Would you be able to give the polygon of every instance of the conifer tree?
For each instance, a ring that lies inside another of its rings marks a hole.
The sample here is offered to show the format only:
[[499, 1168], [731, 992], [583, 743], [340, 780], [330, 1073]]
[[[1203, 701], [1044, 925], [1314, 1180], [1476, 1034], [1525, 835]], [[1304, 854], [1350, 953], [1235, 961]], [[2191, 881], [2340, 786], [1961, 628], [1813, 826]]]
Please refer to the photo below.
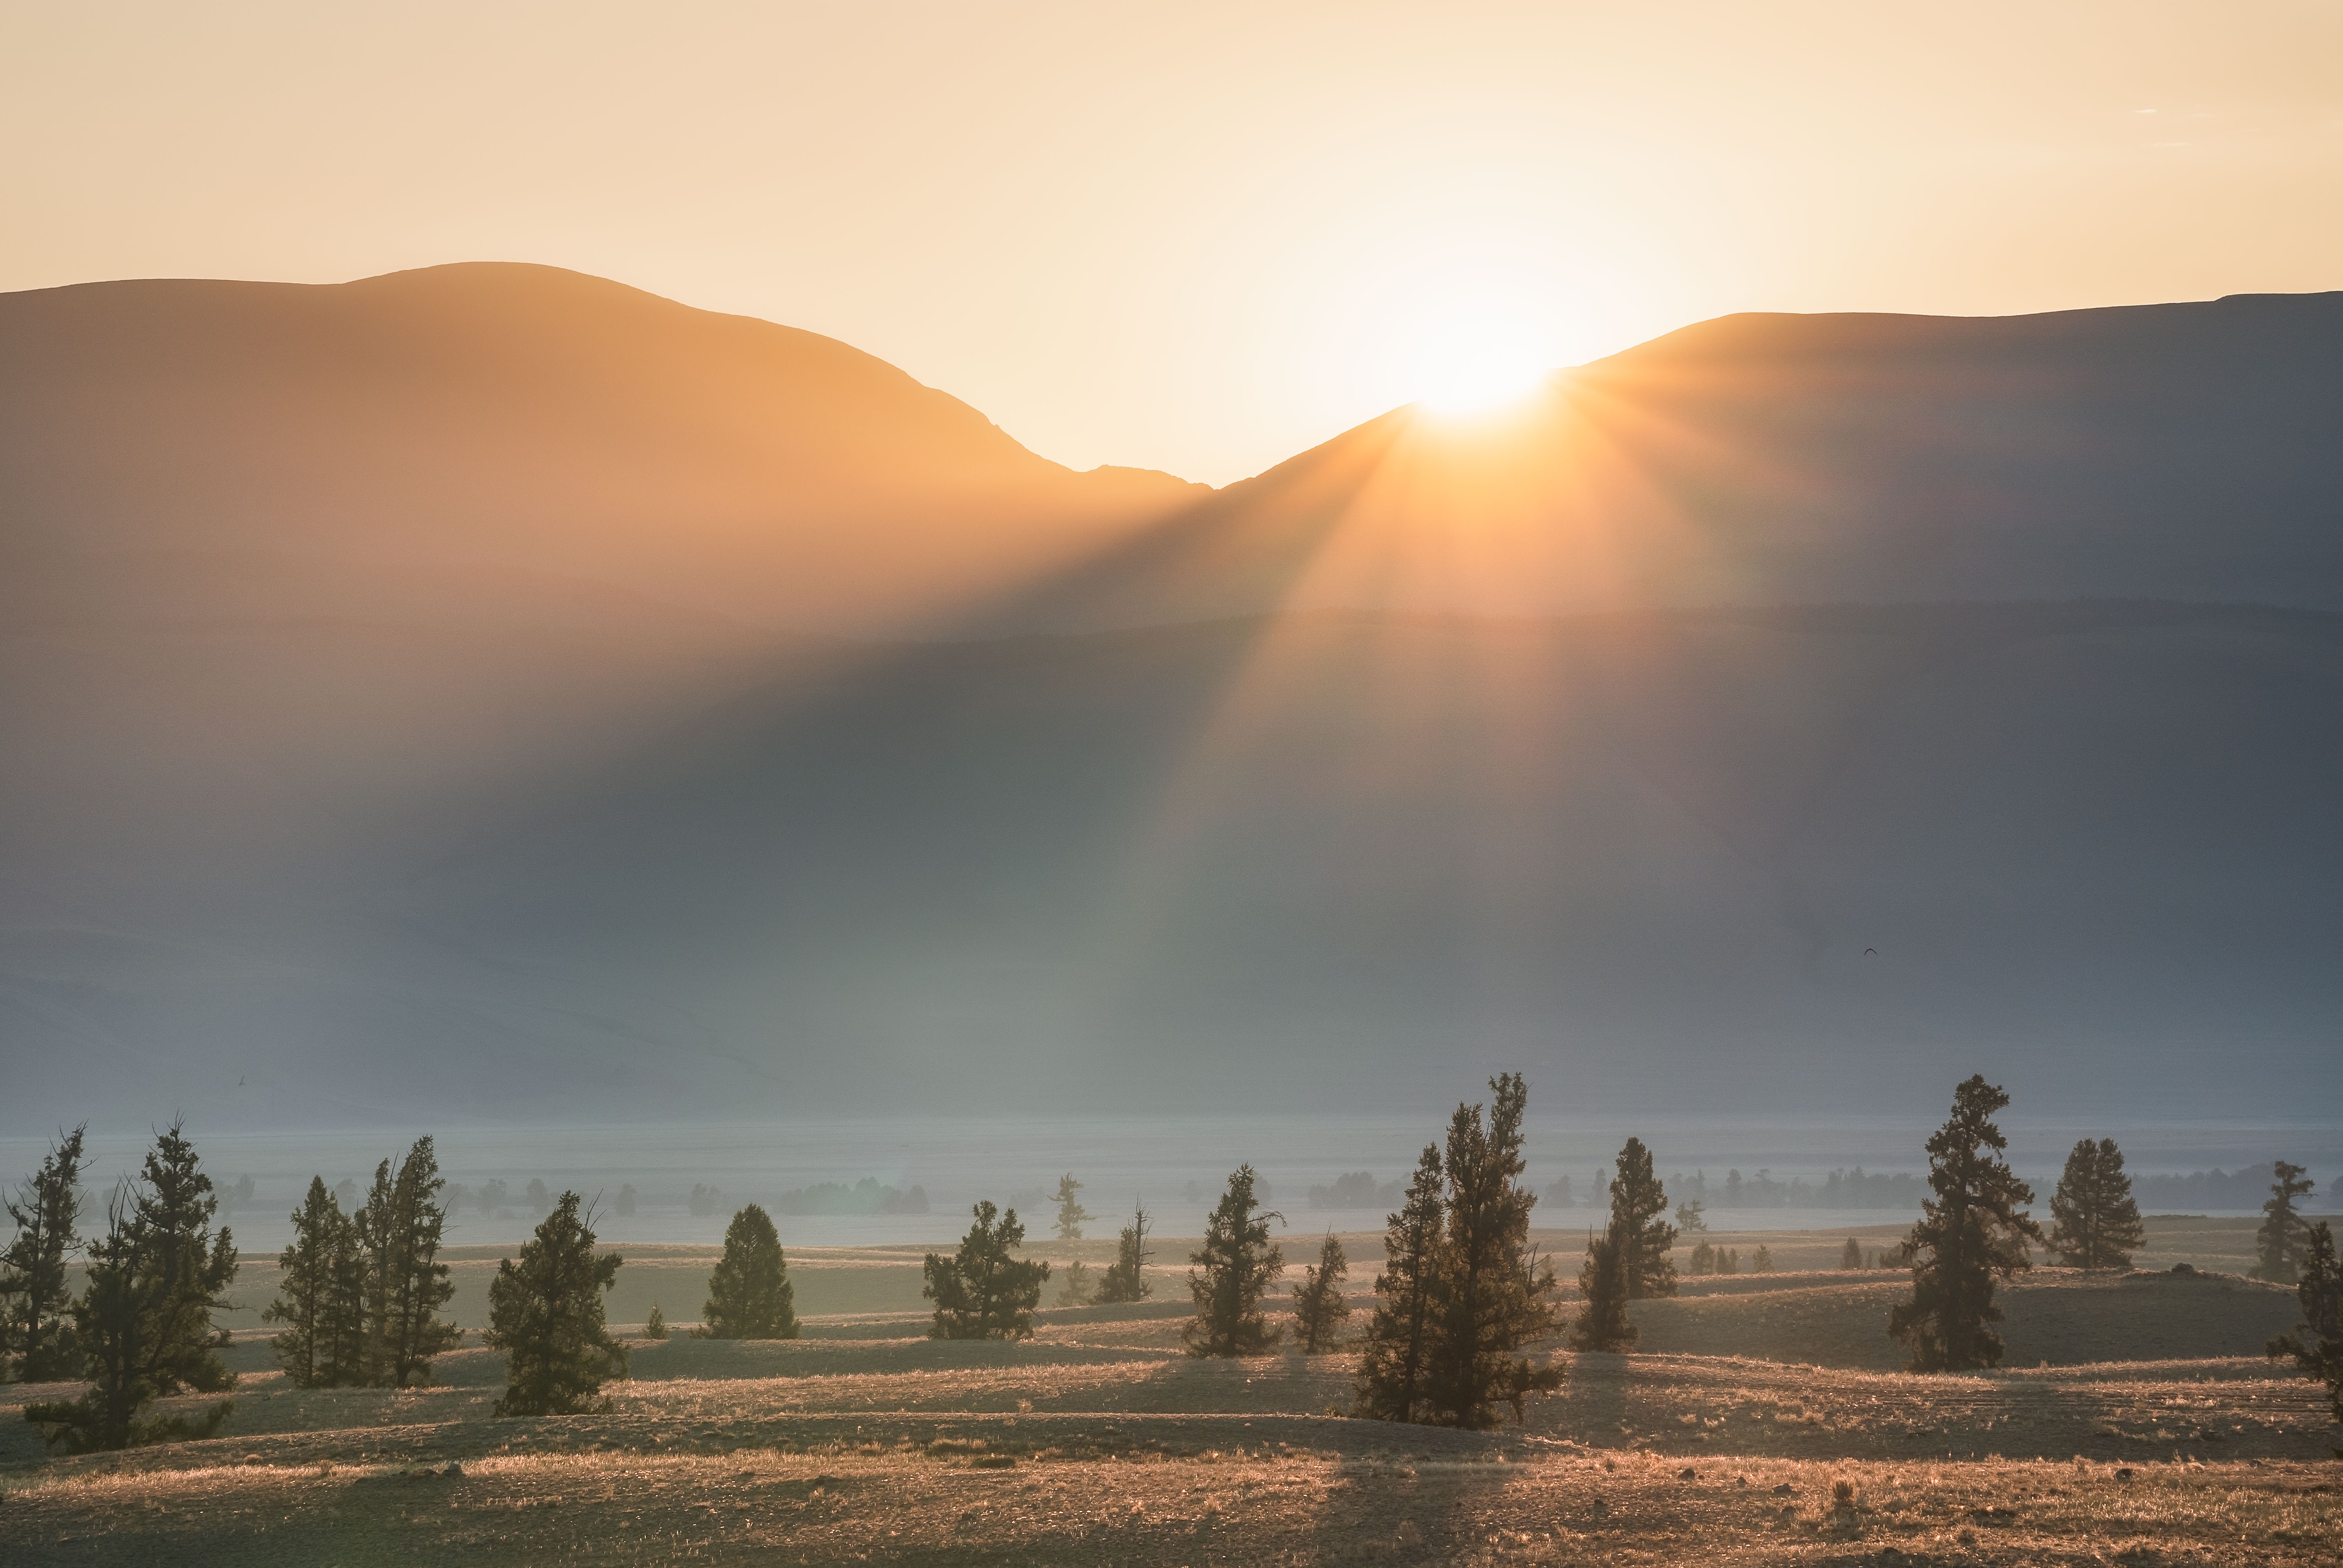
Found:
[[651, 1306], [644, 1328], [645, 1337], [654, 1341], [664, 1341], [669, 1337], [669, 1329], [659, 1303], [654, 1302]]
[[1774, 1261], [1768, 1246], [1760, 1243], [1755, 1250], [1752, 1261], [1752, 1272], [1768, 1272], [1774, 1270]]
[[158, 1236], [144, 1213], [137, 1187], [126, 1183], [109, 1201], [107, 1231], [89, 1243], [85, 1287], [75, 1304], [75, 1331], [90, 1386], [76, 1402], [36, 1402], [25, 1406], [25, 1419], [41, 1428], [45, 1442], [75, 1454], [214, 1435], [233, 1408], [233, 1401], [220, 1401], [198, 1418], [144, 1416], [155, 1398], [178, 1390], [170, 1345], [182, 1326], [173, 1273], [160, 1266]]
[[379, 1256], [386, 1272], [375, 1294], [381, 1304], [377, 1325], [380, 1381], [387, 1386], [403, 1388], [428, 1380], [431, 1358], [460, 1343], [463, 1331], [436, 1315], [455, 1292], [448, 1266], [437, 1261], [447, 1212], [440, 1198], [446, 1185], [438, 1171], [432, 1138], [418, 1137], [402, 1161], [390, 1185], [386, 1246]]
[[1966, 1371], [1998, 1365], [2004, 1343], [1992, 1326], [2004, 1315], [1994, 1301], [1996, 1283], [2031, 1266], [2026, 1242], [2043, 1241], [2041, 1229], [2024, 1210], [2033, 1193], [2000, 1156], [2007, 1141], [1992, 1118], [2010, 1103], [2007, 1093], [1975, 1074], [1956, 1088], [1951, 1117], [1928, 1141], [1930, 1197], [1906, 1243], [1913, 1271], [1914, 1298], [1894, 1308], [1887, 1332], [1906, 1346], [1912, 1372]]
[[5, 1322], [0, 1322], [0, 1350], [13, 1360], [15, 1375], [23, 1382], [66, 1381], [80, 1375], [83, 1357], [75, 1342], [67, 1278], [68, 1261], [80, 1243], [77, 1229], [81, 1210], [79, 1181], [84, 1158], [85, 1127], [77, 1127], [54, 1142], [35, 1174], [25, 1180], [5, 1208], [17, 1231], [10, 1246], [0, 1257], [0, 1300], [6, 1302]]
[[1555, 1326], [1553, 1271], [1537, 1269], [1528, 1241], [1529, 1218], [1536, 1195], [1520, 1183], [1526, 1081], [1508, 1072], [1489, 1081], [1493, 1097], [1484, 1124], [1482, 1106], [1460, 1104], [1453, 1115], [1445, 1152], [1444, 1266], [1426, 1389], [1428, 1419], [1436, 1423], [1482, 1429], [1496, 1424], [1496, 1403], [1503, 1399], [1521, 1413], [1526, 1395], [1560, 1387], [1559, 1367], [1535, 1368], [1514, 1353], [1522, 1346], [1552, 1333]]
[[494, 1409], [498, 1416], [572, 1414], [587, 1410], [605, 1380], [625, 1373], [628, 1352], [605, 1331], [605, 1295], [613, 1286], [623, 1259], [616, 1253], [597, 1256], [596, 1237], [576, 1191], [564, 1191], [516, 1260], [504, 1259], [489, 1286], [491, 1319], [487, 1343], [506, 1352], [508, 1389]]
[[728, 1340], [797, 1339], [800, 1328], [793, 1310], [793, 1286], [787, 1274], [785, 1256], [773, 1222], [760, 1206], [751, 1203], [737, 1211], [728, 1227], [722, 1253], [710, 1279], [710, 1292], [703, 1307], [701, 1337]]
[[1294, 1332], [1305, 1355], [1318, 1353], [1333, 1348], [1342, 1324], [1353, 1312], [1342, 1286], [1347, 1273], [1347, 1261], [1340, 1241], [1330, 1231], [1324, 1238], [1318, 1264], [1303, 1267], [1302, 1282], [1293, 1290]]
[[2310, 1194], [2316, 1183], [2305, 1178], [2305, 1168], [2282, 1160], [2273, 1162], [2272, 1197], [2263, 1204], [2264, 1221], [2256, 1232], [2257, 1262], [2249, 1271], [2251, 1277], [2278, 1283], [2296, 1283], [2308, 1227], [2296, 1210], [2295, 1200]]
[[238, 1270], [237, 1253], [227, 1227], [214, 1233], [210, 1224], [217, 1205], [212, 1184], [180, 1122], [174, 1121], [148, 1152], [132, 1198], [136, 1226], [145, 1240], [146, 1262], [153, 1275], [148, 1299], [155, 1320], [148, 1370], [159, 1392], [218, 1392], [233, 1386], [236, 1380], [219, 1353], [228, 1342], [228, 1331], [213, 1329], [212, 1313], [234, 1305], [221, 1296]]
[[936, 1303], [930, 1338], [960, 1340], [979, 1339], [1021, 1340], [1031, 1336], [1031, 1318], [1051, 1270], [1047, 1261], [1020, 1260], [1012, 1254], [1024, 1242], [1025, 1230], [1012, 1207], [1003, 1214], [989, 1199], [971, 1206], [973, 1222], [952, 1259], [930, 1252], [925, 1258], [923, 1295]]
[[1864, 1252], [1858, 1239], [1850, 1236], [1845, 1241], [1842, 1249], [1839, 1266], [1843, 1270], [1860, 1270], [1864, 1268]]
[[2113, 1139], [2091, 1140], [2080, 1140], [2071, 1151], [2050, 1205], [2055, 1222], [2049, 1243], [2068, 1267], [2090, 1270], [2125, 1269], [2130, 1266], [2130, 1254], [2145, 1244], [2145, 1233], [2121, 1151]]
[[1407, 1422], [1420, 1420], [1425, 1408], [1429, 1366], [1438, 1331], [1438, 1305], [1444, 1282], [1443, 1171], [1439, 1146], [1426, 1145], [1400, 1208], [1387, 1221], [1384, 1269], [1375, 1281], [1377, 1302], [1362, 1349], [1353, 1412], [1363, 1418]]
[[337, 1355], [346, 1342], [347, 1329], [336, 1320], [341, 1290], [355, 1247], [355, 1228], [320, 1177], [315, 1175], [301, 1207], [292, 1211], [293, 1238], [279, 1257], [280, 1276], [277, 1297], [262, 1312], [264, 1322], [286, 1325], [269, 1343], [289, 1382], [299, 1388], [328, 1387], [343, 1381]]
[[1058, 1206], [1053, 1230], [1060, 1240], [1069, 1241], [1082, 1240], [1082, 1224], [1094, 1217], [1080, 1203], [1077, 1195], [1082, 1184], [1069, 1171], [1061, 1177], [1055, 1196]]
[[389, 1291], [394, 1271], [395, 1227], [395, 1182], [390, 1161], [385, 1158], [379, 1163], [363, 1202], [352, 1216], [364, 1276], [364, 1366], [354, 1381], [367, 1386], [388, 1383]]
[[1065, 1269], [1056, 1303], [1059, 1307], [1081, 1307], [1091, 1304], [1095, 1298], [1098, 1284], [1084, 1260], [1070, 1260]]
[[1140, 1302], [1151, 1293], [1151, 1284], [1144, 1276], [1145, 1262], [1151, 1255], [1143, 1246], [1150, 1222], [1142, 1206], [1136, 1207], [1133, 1221], [1120, 1231], [1116, 1261], [1103, 1272], [1095, 1300], [1103, 1304], [1125, 1304]]
[[1260, 1209], [1255, 1197], [1257, 1176], [1249, 1163], [1232, 1172], [1223, 1195], [1208, 1218], [1202, 1245], [1192, 1255], [1189, 1282], [1196, 1313], [1182, 1332], [1190, 1356], [1223, 1358], [1262, 1353], [1275, 1345], [1281, 1332], [1271, 1327], [1259, 1304], [1271, 1282], [1283, 1270], [1282, 1251], [1269, 1241], [1270, 1221], [1283, 1216]]
[[320, 1353], [329, 1386], [364, 1386], [375, 1378], [380, 1363], [368, 1308], [370, 1273], [367, 1253], [362, 1248], [356, 1218], [346, 1217], [331, 1258], [327, 1305], [320, 1324], [325, 1335]]
[[2322, 1220], [2308, 1230], [2297, 1292], [2304, 1320], [2297, 1330], [2268, 1342], [2269, 1357], [2290, 1356], [2301, 1370], [2323, 1381], [2328, 1392], [2333, 1420], [2343, 1423], [2343, 1262], [2339, 1262], [2329, 1221]]
[[1671, 1296], [1676, 1294], [1676, 1271], [1668, 1255], [1675, 1241], [1676, 1229], [1666, 1222], [1667, 1202], [1664, 1187], [1654, 1172], [1652, 1154], [1638, 1138], [1630, 1137], [1616, 1159], [1616, 1173], [1609, 1187], [1613, 1221], [1629, 1243], [1625, 1261], [1629, 1300]]
[[1574, 1326], [1569, 1342], [1574, 1351], [1623, 1353], [1634, 1347], [1640, 1331], [1628, 1315], [1629, 1287], [1628, 1266], [1636, 1245], [1616, 1218], [1602, 1231], [1591, 1237], [1578, 1280], [1584, 1304]]
[[107, 1234], [90, 1247], [85, 1287], [75, 1308], [75, 1329], [92, 1385], [80, 1401], [28, 1405], [25, 1419], [45, 1427], [45, 1439], [77, 1453], [213, 1433], [234, 1402], [222, 1401], [200, 1418], [142, 1418], [153, 1399], [190, 1391], [220, 1392], [236, 1381], [218, 1353], [227, 1336], [212, 1326], [213, 1312], [232, 1305], [220, 1296], [237, 1271], [237, 1257], [229, 1231], [210, 1228], [218, 1200], [180, 1122], [156, 1137], [136, 1180], [118, 1191], [109, 1204]]

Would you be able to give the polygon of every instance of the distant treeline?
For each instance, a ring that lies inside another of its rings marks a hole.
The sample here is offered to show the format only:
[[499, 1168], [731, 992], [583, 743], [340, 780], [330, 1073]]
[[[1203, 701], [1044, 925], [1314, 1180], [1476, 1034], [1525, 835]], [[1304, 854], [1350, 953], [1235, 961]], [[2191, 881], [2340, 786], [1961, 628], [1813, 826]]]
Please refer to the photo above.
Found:
[[775, 1212], [789, 1215], [838, 1215], [924, 1214], [930, 1211], [929, 1198], [922, 1187], [916, 1184], [903, 1191], [866, 1177], [850, 1186], [834, 1182], [820, 1183], [779, 1195], [773, 1205]]
[[2144, 1175], [2133, 1178], [2135, 1199], [2147, 1211], [2221, 1210], [2251, 1211], [2261, 1208], [2269, 1191], [2269, 1167], [2266, 1165], [2230, 1173], [2218, 1168], [2185, 1174]]
[[1712, 1187], [1702, 1173], [1674, 1178], [1679, 1195], [1717, 1210], [1785, 1208], [1814, 1209], [1878, 1209], [1919, 1207], [1927, 1191], [1923, 1178], [1911, 1172], [1874, 1173], [1858, 1167], [1831, 1171], [1818, 1187], [1796, 1177], [1786, 1182], [1774, 1179], [1767, 1169], [1761, 1168], [1745, 1180], [1737, 1169], [1728, 1171], [1725, 1181]]

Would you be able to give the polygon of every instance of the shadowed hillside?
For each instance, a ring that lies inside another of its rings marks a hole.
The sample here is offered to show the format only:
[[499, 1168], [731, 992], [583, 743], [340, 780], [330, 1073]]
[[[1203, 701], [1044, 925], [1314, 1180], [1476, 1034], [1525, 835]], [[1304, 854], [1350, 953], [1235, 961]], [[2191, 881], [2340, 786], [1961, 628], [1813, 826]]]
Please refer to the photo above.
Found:
[[[372, 1120], [444, 1101], [452, 1077], [478, 1115], [684, 1114], [787, 1104], [1211, 1103], [1226, 1080], [1366, 1106], [1501, 1063], [1622, 1103], [1840, 1109], [1933, 1101], [1951, 1062], [2015, 1078], [2034, 1107], [2244, 1110], [2331, 1050], [2343, 840], [2331, 801], [2343, 700], [2338, 295], [1984, 320], [1728, 317], [1558, 378], [1546, 400], [1481, 428], [1398, 412], [1220, 493], [1130, 470], [1075, 475], [1029, 454], [972, 410], [840, 344], [540, 267], [447, 267], [330, 287], [190, 283], [105, 285], [0, 297], [0, 1030], [34, 1124], [87, 1111], [90, 1083], [119, 1085], [127, 1115], [210, 1104], [238, 1079], [284, 1117]], [[805, 628], [956, 630], [960, 641], [823, 642]]]
[[2343, 392], [2329, 368], [2343, 354], [2343, 292], [1979, 319], [1866, 315], [1729, 317], [1691, 327], [1551, 380], [1544, 392], [1503, 417], [1456, 423], [1403, 408], [1199, 502], [1018, 607], [1020, 615], [1091, 623], [1333, 606], [1535, 612], [1666, 606], [2093, 598], [2172, 598], [2343, 608]]

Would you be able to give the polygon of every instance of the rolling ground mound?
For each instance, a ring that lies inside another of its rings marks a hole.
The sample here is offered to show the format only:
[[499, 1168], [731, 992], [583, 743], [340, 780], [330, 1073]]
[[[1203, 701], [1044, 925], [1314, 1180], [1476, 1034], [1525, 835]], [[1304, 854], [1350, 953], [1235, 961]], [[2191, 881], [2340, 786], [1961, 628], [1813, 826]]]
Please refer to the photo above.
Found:
[[[1634, 1303], [1645, 1342], [1634, 1355], [1565, 1354], [1565, 1386], [1493, 1433], [1348, 1420], [1355, 1353], [1192, 1361], [1177, 1346], [1184, 1301], [1043, 1311], [1026, 1343], [931, 1342], [890, 1296], [905, 1283], [896, 1249], [798, 1250], [790, 1261], [805, 1299], [856, 1293], [878, 1305], [820, 1314], [798, 1342], [628, 1341], [631, 1367], [594, 1415], [499, 1421], [502, 1357], [475, 1346], [440, 1357], [432, 1384], [404, 1392], [289, 1388], [256, 1331], [236, 1333], [236, 1408], [220, 1438], [74, 1460], [46, 1457], [15, 1407], [71, 1387], [0, 1387], [0, 1512], [14, 1563], [362, 1563], [467, 1555], [492, 1560], [1137, 1563], [1564, 1563], [1715, 1558], [1734, 1563], [2321, 1563], [2343, 1522], [2332, 1425], [2318, 1385], [2222, 1347], [2289, 1317], [2291, 1293], [2220, 1275], [2037, 1273], [2005, 1293], [2013, 1352], [2054, 1364], [1938, 1377], [1880, 1370], [1871, 1349], [1896, 1284], [1825, 1273], [1699, 1280], [1679, 1299]], [[673, 1248], [628, 1300], [705, 1281], [706, 1249]], [[257, 1269], [238, 1293], [266, 1294]]]

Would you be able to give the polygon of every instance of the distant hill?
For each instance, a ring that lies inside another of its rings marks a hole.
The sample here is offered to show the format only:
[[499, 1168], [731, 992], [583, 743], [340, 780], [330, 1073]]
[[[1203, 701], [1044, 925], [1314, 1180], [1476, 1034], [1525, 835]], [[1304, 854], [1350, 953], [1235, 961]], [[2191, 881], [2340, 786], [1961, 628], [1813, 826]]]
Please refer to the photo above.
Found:
[[1199, 502], [1018, 602], [1028, 618], [1099, 625], [1302, 608], [1412, 608], [1520, 613], [1748, 604], [2150, 598], [2343, 608], [2343, 292], [1982, 318], [1854, 315], [1729, 317], [1686, 328], [1551, 380], [1544, 392], [1500, 420], [1453, 423], [1403, 408]]
[[1506, 1064], [1602, 1104], [1808, 1111], [1932, 1104], [1962, 1071], [2006, 1073], [2033, 1106], [2246, 1114], [2282, 1108], [2334, 1047], [2342, 915], [2343, 527], [2342, 295], [2012, 318], [1728, 317], [1569, 374], [1510, 421], [1468, 428], [1402, 410], [1218, 493], [1131, 470], [1074, 474], [1028, 453], [971, 410], [841, 345], [545, 268], [457, 266], [332, 287], [139, 282], [0, 297], [0, 1038], [11, 1129], [169, 1112], [330, 1125], [442, 1113], [514, 1117], [743, 1113], [773, 1105], [1217, 1105], [1233, 1085], [1326, 1104], [1413, 1105]]

